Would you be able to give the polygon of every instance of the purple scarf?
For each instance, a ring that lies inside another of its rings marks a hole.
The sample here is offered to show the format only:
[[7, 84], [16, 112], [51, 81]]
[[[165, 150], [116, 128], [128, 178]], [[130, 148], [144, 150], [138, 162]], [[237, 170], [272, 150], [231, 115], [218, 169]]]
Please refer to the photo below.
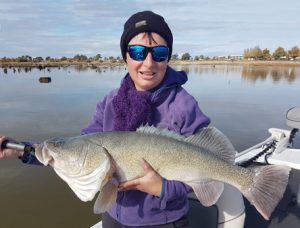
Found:
[[123, 80], [116, 96], [114, 97], [112, 102], [115, 113], [114, 126], [114, 130], [127, 131], [133, 131], [137, 129], [140, 125], [145, 124], [150, 122], [151, 112], [151, 107], [150, 102], [151, 96], [151, 92], [147, 91], [137, 91], [135, 88], [134, 83], [128, 74]]

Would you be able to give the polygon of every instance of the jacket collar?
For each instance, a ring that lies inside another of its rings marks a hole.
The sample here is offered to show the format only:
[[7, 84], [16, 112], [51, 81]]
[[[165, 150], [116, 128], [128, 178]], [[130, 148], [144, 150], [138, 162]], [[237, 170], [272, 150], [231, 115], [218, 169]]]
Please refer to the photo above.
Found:
[[188, 79], [187, 76], [187, 74], [183, 71], [176, 71], [172, 68], [169, 66], [167, 66], [167, 68], [165, 76], [162, 82], [155, 88], [151, 90], [152, 94], [151, 99], [151, 103], [155, 103], [162, 95], [163, 94], [169, 90], [175, 87], [180, 86], [186, 83]]

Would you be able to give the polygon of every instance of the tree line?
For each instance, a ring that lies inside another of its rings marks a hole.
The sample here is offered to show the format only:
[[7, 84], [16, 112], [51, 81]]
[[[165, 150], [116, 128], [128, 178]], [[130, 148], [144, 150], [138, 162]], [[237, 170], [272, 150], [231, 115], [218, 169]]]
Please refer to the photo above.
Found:
[[300, 51], [298, 47], [296, 46], [295, 46], [288, 50], [286, 50], [282, 47], [279, 47], [271, 54], [269, 49], [265, 48], [266, 49], [262, 49], [258, 46], [256, 46], [256, 47], [244, 50], [244, 54], [243, 55], [244, 59], [266, 60], [273, 60], [271, 59], [278, 60], [283, 59], [292, 60], [297, 59], [295, 58], [300, 57]]
[[10, 58], [4, 57], [0, 59], [2, 63], [3, 62], [31, 62], [36, 63], [45, 61], [48, 62], [64, 62], [62, 61], [71, 62], [90, 62], [97, 61], [102, 62], [106, 61], [113, 62], [118, 62], [124, 61], [119, 57], [116, 58], [112, 56], [108, 57], [102, 57], [102, 55], [100, 54], [96, 54], [95, 56], [91, 57], [89, 57], [85, 55], [80, 54], [76, 54], [74, 57], [68, 58], [64, 56], [60, 58], [53, 58], [49, 56], [48, 56], [44, 58], [39, 56], [40, 57], [32, 57], [28, 55], [24, 55], [19, 57], [14, 58]]
[[[300, 58], [300, 50], [297, 45], [288, 50], [286, 50], [282, 47], [278, 47], [273, 53], [270, 53], [270, 50], [266, 48], [262, 49], [258, 45], [257, 47], [245, 49], [243, 55], [241, 55], [243, 59], [260, 60], [292, 60]], [[32, 57], [28, 55], [24, 55], [16, 58], [10, 58], [4, 57], [0, 59], [1, 62], [41, 62], [45, 61], [50, 62], [60, 62], [64, 61], [71, 62], [91, 62], [95, 61], [102, 62], [123, 62], [123, 59], [119, 57], [114, 57], [112, 56], [108, 57], [104, 57], [100, 54], [96, 54], [95, 56], [91, 57], [85, 56], [87, 55], [78, 54], [73, 57], [69, 58], [64, 56], [60, 58], [52, 58], [48, 55], [46, 58], [40, 57]], [[231, 59], [231, 56], [227, 56], [223, 57], [218, 56], [210, 57], [202, 55], [195, 56], [194, 58], [187, 52], [180, 55], [176, 54], [176, 53], [172, 55], [171, 60], [196, 60], [194, 61], [203, 60], [214, 60], [222, 58], [223, 59]]]

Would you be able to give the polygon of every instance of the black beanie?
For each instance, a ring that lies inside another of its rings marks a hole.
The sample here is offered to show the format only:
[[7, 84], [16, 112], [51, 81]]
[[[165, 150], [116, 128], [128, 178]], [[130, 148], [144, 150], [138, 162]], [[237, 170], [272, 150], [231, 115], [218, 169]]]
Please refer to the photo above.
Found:
[[133, 37], [140, 33], [145, 32], [154, 32], [158, 34], [165, 39], [166, 42], [169, 49], [169, 53], [168, 60], [171, 60], [172, 50], [173, 38], [172, 33], [168, 25], [165, 21], [163, 17], [150, 11], [143, 11], [132, 15], [126, 22], [124, 25], [124, 29], [123, 33], [121, 37], [120, 45], [123, 59], [126, 63], [126, 56], [127, 48], [128, 44]]

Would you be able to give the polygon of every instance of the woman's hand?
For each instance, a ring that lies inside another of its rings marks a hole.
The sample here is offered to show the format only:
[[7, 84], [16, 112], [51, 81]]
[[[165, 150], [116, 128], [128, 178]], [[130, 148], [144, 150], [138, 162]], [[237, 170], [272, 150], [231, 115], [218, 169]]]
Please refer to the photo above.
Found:
[[4, 141], [8, 139], [5, 136], [1, 135], [0, 135], [0, 160], [7, 158], [16, 158], [23, 155], [23, 152], [22, 151], [18, 151], [13, 149], [2, 149], [1, 146]]
[[153, 168], [147, 161], [143, 159], [141, 162], [141, 165], [143, 169], [145, 174], [143, 177], [137, 178], [133, 180], [127, 181], [120, 183], [119, 188], [119, 190], [123, 191], [128, 190], [138, 190], [152, 195], [159, 196], [161, 195], [162, 187], [162, 178]]

